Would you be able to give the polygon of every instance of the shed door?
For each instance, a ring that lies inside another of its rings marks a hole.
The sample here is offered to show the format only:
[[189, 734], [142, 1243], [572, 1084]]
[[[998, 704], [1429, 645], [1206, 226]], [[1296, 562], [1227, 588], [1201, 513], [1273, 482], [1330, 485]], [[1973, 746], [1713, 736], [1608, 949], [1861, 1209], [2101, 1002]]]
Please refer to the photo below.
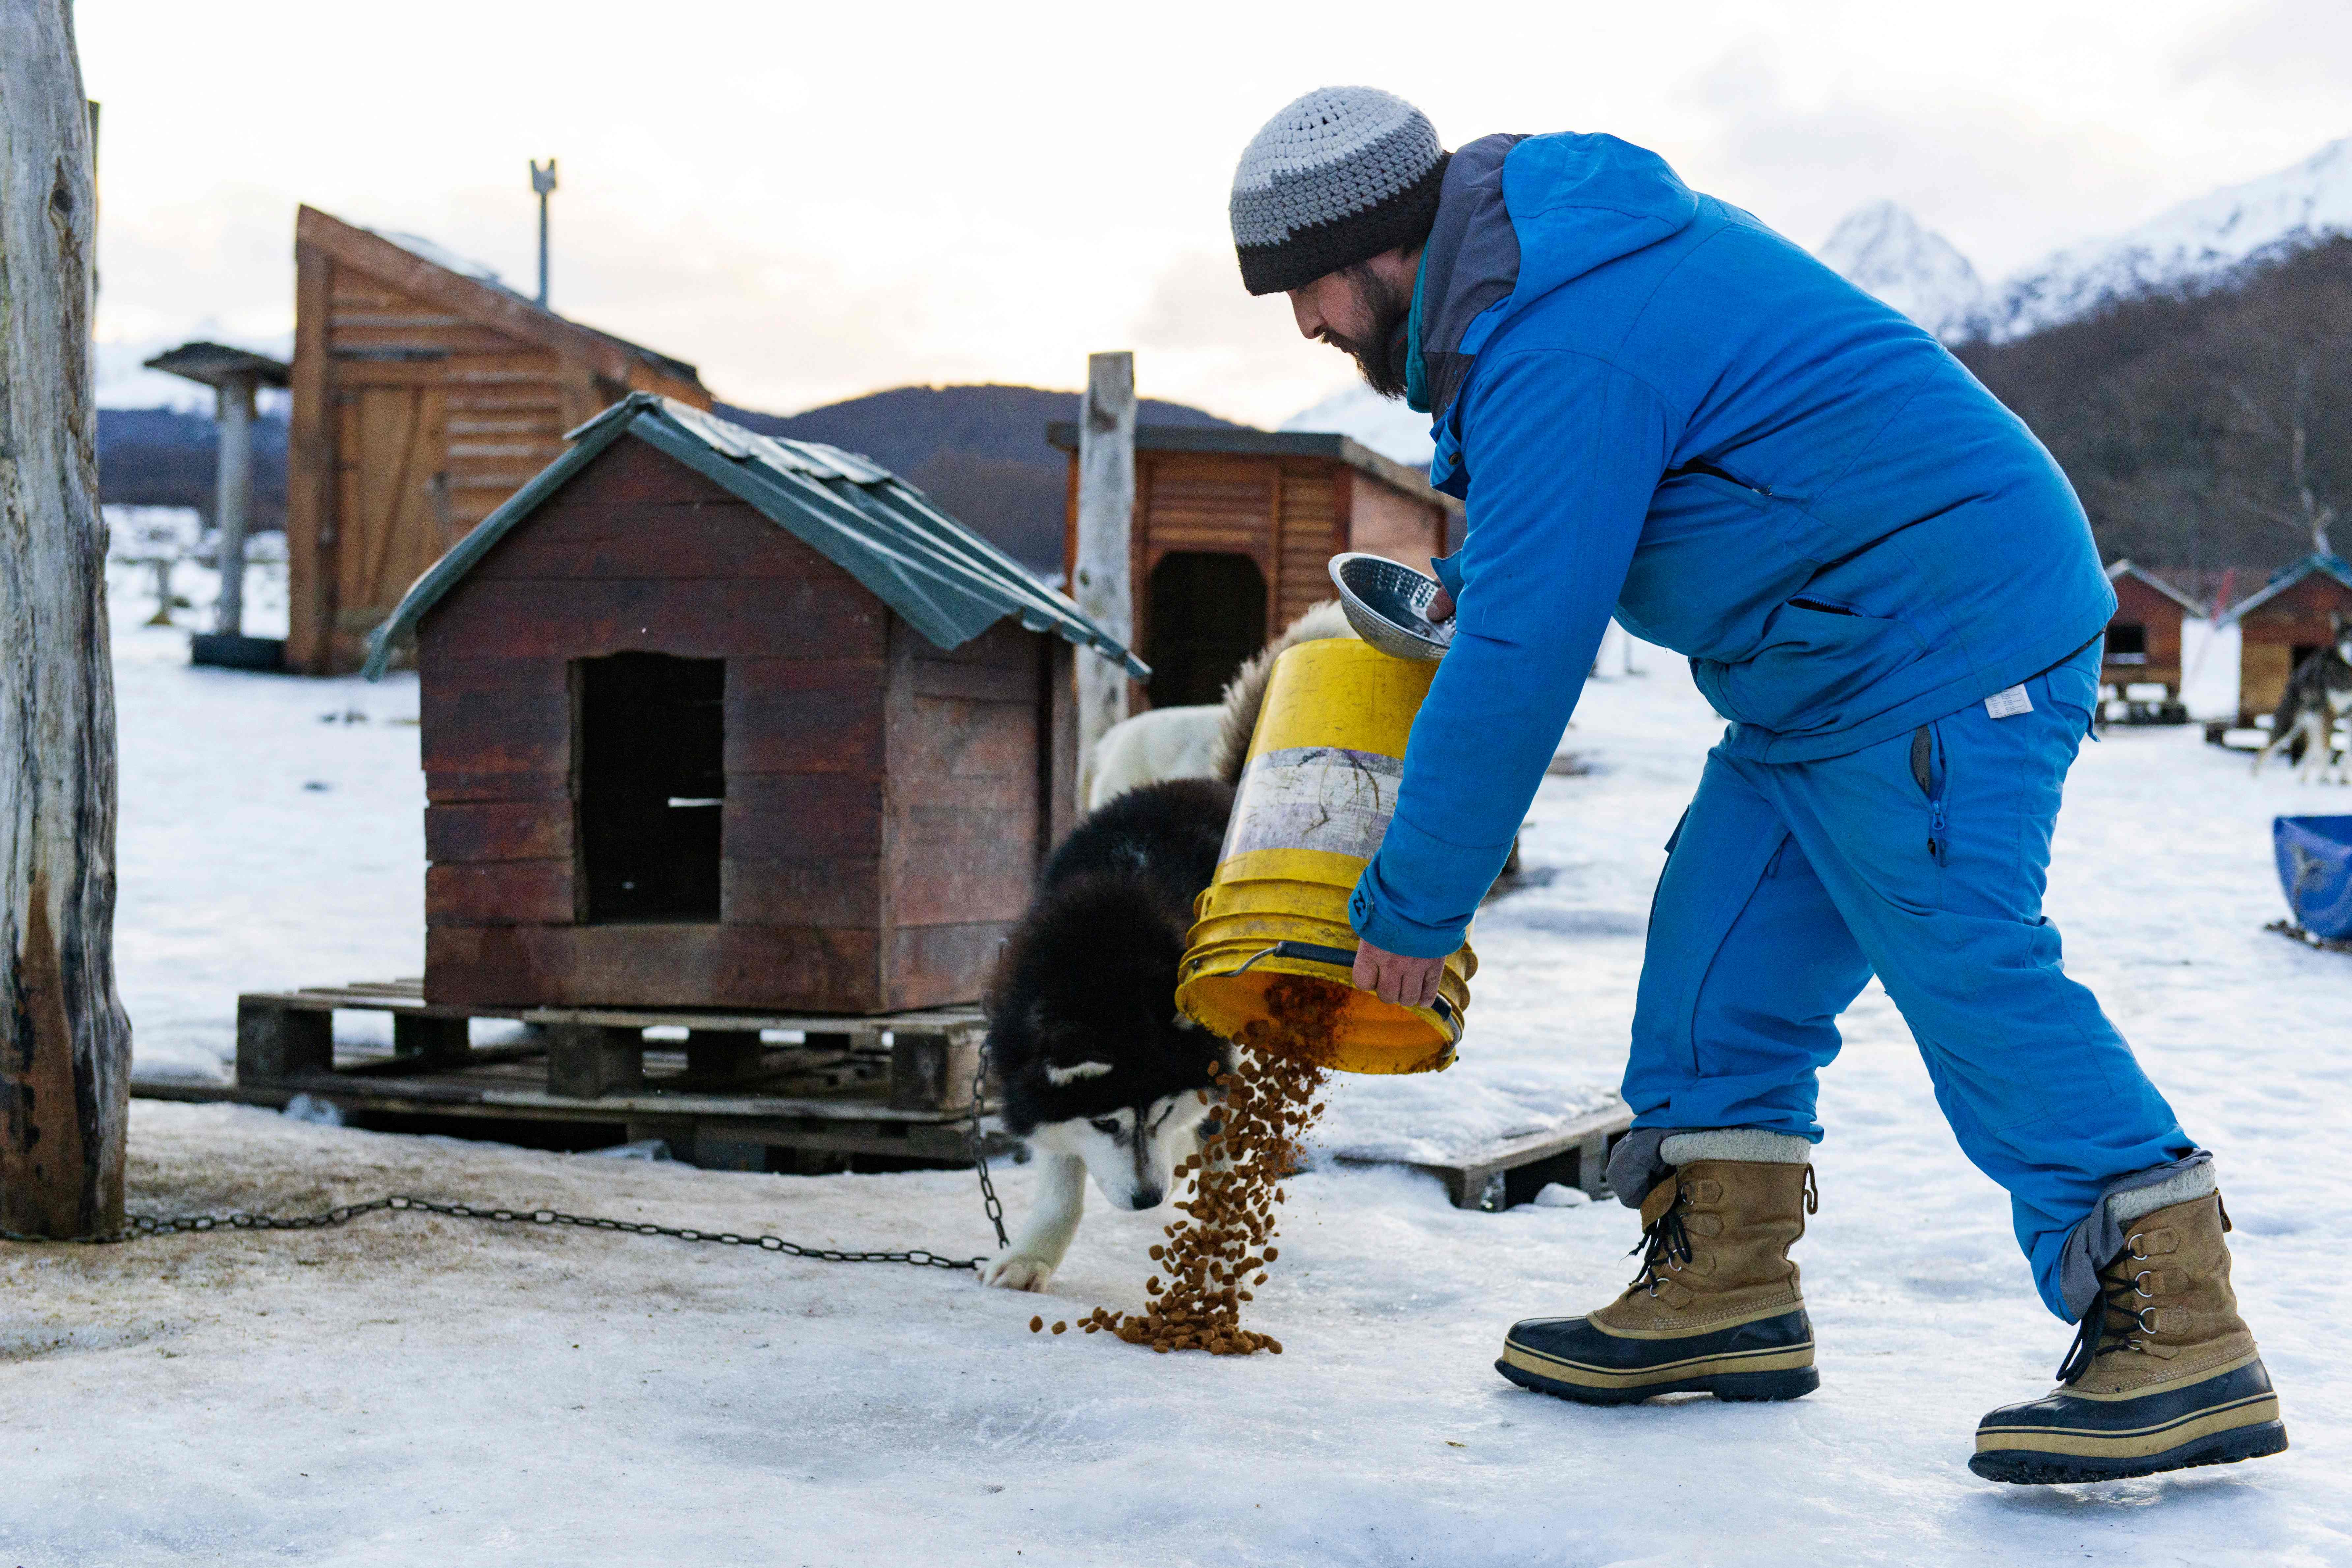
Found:
[[344, 394], [340, 401], [342, 473], [337, 516], [337, 625], [346, 634], [370, 631], [389, 615], [409, 585], [454, 542], [443, 537], [449, 528], [449, 488], [446, 469], [446, 395], [439, 384], [363, 386]]

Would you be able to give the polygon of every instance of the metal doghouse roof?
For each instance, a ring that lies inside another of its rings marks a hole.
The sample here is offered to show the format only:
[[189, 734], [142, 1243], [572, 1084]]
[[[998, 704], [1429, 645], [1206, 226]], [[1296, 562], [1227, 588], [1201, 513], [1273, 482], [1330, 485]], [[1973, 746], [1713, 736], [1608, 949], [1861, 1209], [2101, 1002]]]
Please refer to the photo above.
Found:
[[961, 646], [1010, 615], [1033, 632], [1051, 632], [1121, 665], [1138, 680], [1150, 679], [1150, 667], [1082, 613], [1068, 598], [1039, 582], [1005, 553], [941, 510], [921, 492], [868, 459], [827, 445], [761, 436], [672, 399], [643, 392], [634, 393], [567, 435], [573, 446], [511, 496], [423, 574], [372, 637], [365, 675], [380, 677], [395, 643], [497, 543], [593, 458], [624, 436], [635, 437], [708, 478], [847, 572], [942, 650]]

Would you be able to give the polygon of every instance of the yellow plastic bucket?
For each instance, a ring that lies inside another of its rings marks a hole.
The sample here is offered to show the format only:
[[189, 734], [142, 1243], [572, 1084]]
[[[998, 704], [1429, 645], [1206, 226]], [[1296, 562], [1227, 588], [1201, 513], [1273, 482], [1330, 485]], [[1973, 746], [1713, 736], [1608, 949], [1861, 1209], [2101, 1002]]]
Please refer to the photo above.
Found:
[[1355, 883], [1383, 836], [1395, 805], [1409, 731], [1437, 666], [1393, 658], [1351, 637], [1303, 642], [1281, 655], [1271, 673], [1214, 879], [1198, 899], [1175, 999], [1180, 1010], [1221, 1037], [1240, 1039], [1297, 997], [1297, 976], [1325, 993], [1314, 999], [1331, 1027], [1325, 1065], [1360, 1074], [1440, 1070], [1453, 1062], [1476, 960], [1466, 943], [1447, 959], [1434, 1005], [1417, 1009], [1389, 1004], [1351, 985], [1350, 972], [1358, 942], [1346, 910]]

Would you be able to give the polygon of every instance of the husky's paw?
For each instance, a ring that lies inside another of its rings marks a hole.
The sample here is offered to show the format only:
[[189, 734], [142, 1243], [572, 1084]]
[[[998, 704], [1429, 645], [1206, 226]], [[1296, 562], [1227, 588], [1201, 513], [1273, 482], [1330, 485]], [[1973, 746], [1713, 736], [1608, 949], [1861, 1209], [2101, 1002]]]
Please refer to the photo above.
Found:
[[1041, 1258], [1007, 1251], [983, 1266], [980, 1280], [983, 1286], [1042, 1293], [1047, 1289], [1055, 1270], [1055, 1265]]

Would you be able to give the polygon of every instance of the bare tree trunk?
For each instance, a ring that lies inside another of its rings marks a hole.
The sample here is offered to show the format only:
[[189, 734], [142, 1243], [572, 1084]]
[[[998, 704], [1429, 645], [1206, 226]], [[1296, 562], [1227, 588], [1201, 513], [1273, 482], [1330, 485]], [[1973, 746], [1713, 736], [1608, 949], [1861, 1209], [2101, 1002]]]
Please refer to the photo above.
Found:
[[0, 1229], [59, 1237], [111, 1229], [121, 1224], [130, 1030], [115, 993], [112, 956], [116, 756], [89, 362], [95, 196], [90, 132], [68, 0], [0, 0]]

